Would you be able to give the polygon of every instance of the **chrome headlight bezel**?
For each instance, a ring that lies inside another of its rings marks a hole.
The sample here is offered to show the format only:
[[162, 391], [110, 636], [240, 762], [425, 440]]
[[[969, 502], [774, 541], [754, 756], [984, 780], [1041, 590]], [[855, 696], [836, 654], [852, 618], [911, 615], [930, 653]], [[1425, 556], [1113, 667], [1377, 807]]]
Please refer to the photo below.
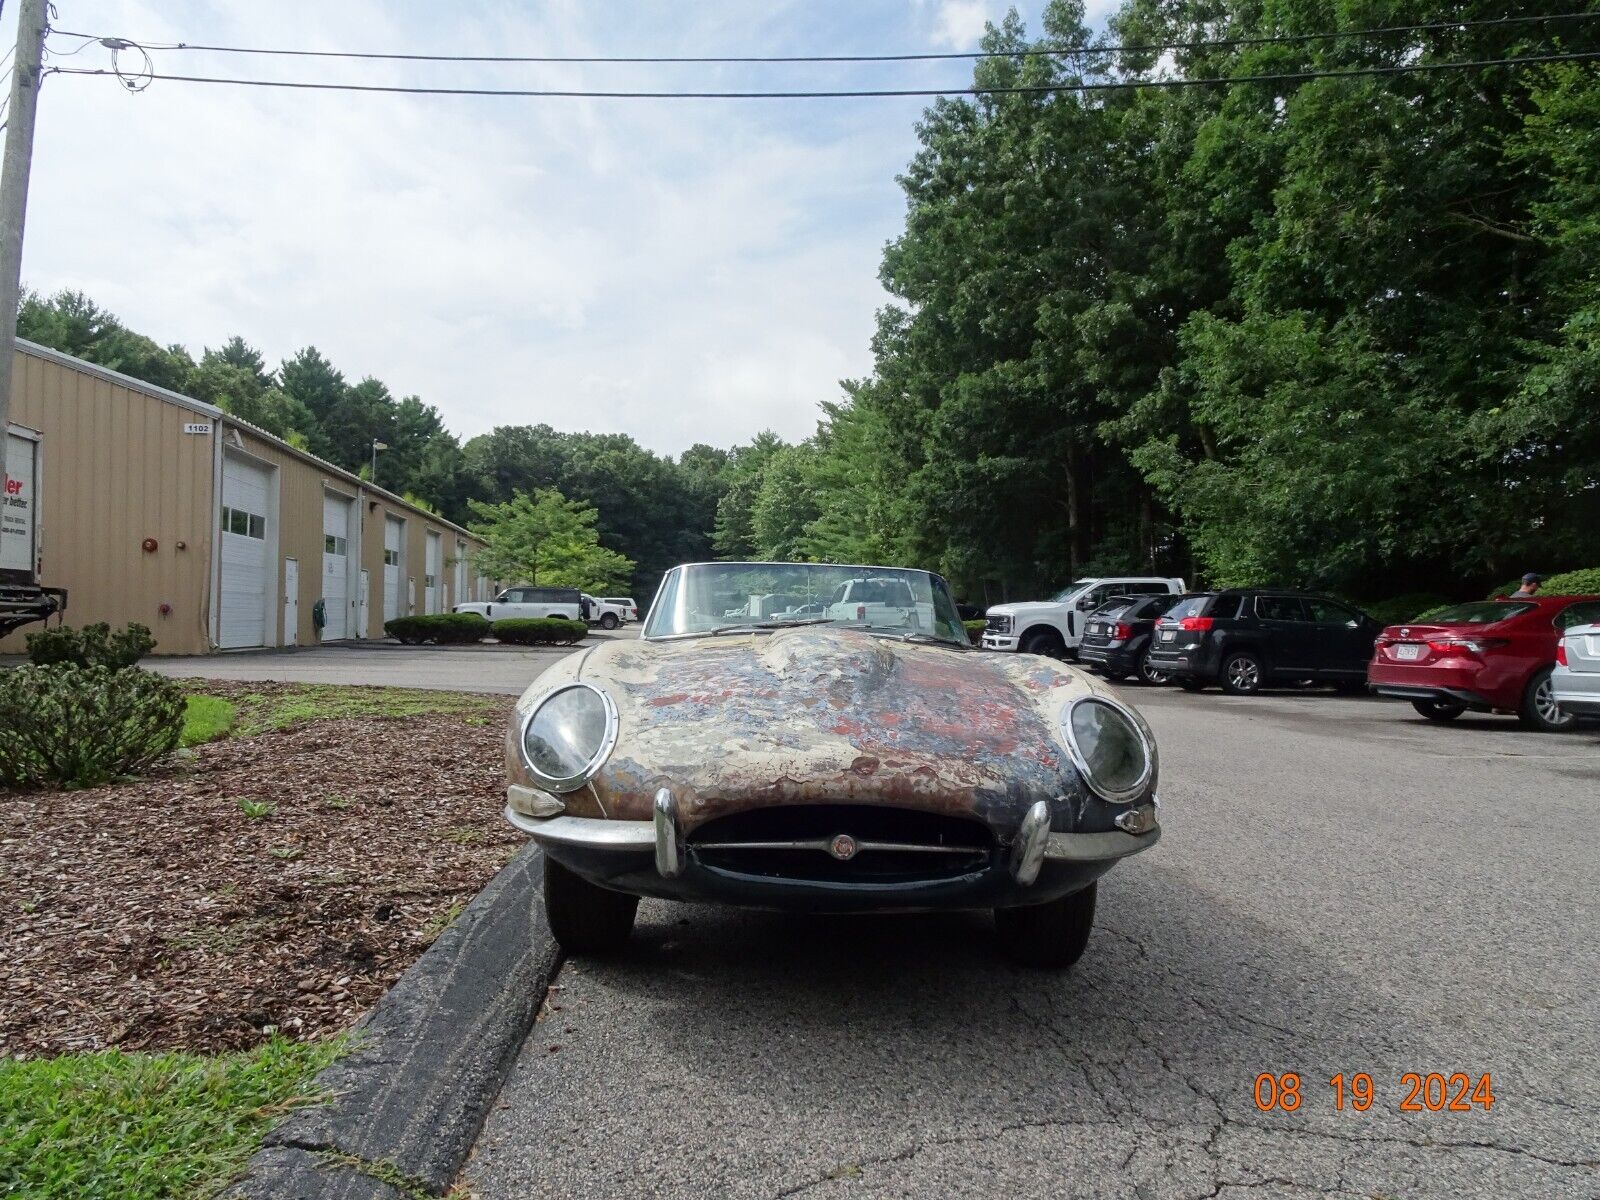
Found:
[[[530, 705], [518, 724], [517, 744], [523, 765], [541, 788], [557, 794], [566, 794], [583, 787], [596, 775], [608, 759], [617, 741], [619, 729], [619, 714], [614, 701], [604, 689], [585, 682], [572, 682], [550, 689]], [[528, 751], [526, 740], [529, 728], [542, 709], [559, 696], [574, 689], [588, 691], [599, 698], [604, 709], [605, 725], [600, 743], [580, 771], [565, 777], [553, 777], [535, 765]]]
[[[1154, 737], [1148, 726], [1135, 710], [1109, 697], [1095, 692], [1075, 698], [1063, 709], [1060, 719], [1061, 732], [1071, 760], [1088, 788], [1098, 797], [1112, 804], [1127, 804], [1140, 800], [1152, 791], [1158, 774], [1158, 754]], [[1102, 705], [1126, 721], [1135, 734], [1144, 754], [1144, 766], [1137, 780], [1127, 788], [1115, 789], [1096, 779], [1090, 767], [1088, 756], [1078, 742], [1073, 726], [1073, 713], [1083, 704]]]

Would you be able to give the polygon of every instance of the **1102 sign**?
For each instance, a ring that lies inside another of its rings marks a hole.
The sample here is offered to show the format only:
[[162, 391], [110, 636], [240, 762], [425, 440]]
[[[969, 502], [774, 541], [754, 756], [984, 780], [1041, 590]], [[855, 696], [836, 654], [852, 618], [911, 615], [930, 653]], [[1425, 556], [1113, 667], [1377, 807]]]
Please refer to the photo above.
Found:
[[[1449, 1074], [1405, 1072], [1400, 1078], [1400, 1087], [1405, 1093], [1398, 1106], [1400, 1112], [1454, 1112], [1491, 1111], [1495, 1101], [1490, 1073], [1483, 1073], [1475, 1079], [1463, 1071]], [[1258, 1110], [1292, 1112], [1299, 1110], [1304, 1100], [1301, 1076], [1293, 1071], [1282, 1074], [1262, 1073], [1255, 1078], [1254, 1100]], [[1364, 1071], [1350, 1075], [1337, 1074], [1328, 1080], [1335, 1110], [1343, 1112], [1347, 1105], [1356, 1112], [1367, 1112], [1377, 1100], [1373, 1077]]]

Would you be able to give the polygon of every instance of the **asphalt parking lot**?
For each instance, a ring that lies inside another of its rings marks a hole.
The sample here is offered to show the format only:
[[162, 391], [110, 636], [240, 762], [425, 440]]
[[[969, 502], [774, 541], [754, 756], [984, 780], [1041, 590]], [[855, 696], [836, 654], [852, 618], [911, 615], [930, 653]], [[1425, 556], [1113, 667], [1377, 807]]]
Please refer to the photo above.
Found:
[[[1510, 719], [1466, 716], [1451, 726], [1428, 725], [1403, 704], [1310, 691], [1240, 699], [1128, 688], [1161, 740], [1165, 838], [1157, 849], [1123, 864], [1102, 883], [1098, 924], [1083, 961], [1065, 976], [1013, 969], [996, 956], [984, 915], [815, 919], [646, 902], [630, 953], [619, 961], [569, 961], [462, 1175], [482, 1200], [532, 1196], [923, 1197], [1600, 1196], [1600, 957], [1596, 957], [1600, 727], [1554, 737], [1523, 732]], [[1405, 1112], [1406, 1072], [1491, 1076], [1493, 1108]], [[1262, 1111], [1253, 1098], [1259, 1075], [1300, 1075], [1298, 1109]], [[1331, 1077], [1371, 1076], [1371, 1108], [1337, 1110]]]
[[283, 650], [247, 651], [206, 656], [145, 659], [140, 666], [173, 677], [354, 685], [372, 685], [519, 695], [537, 675], [574, 649], [612, 639], [638, 637], [637, 624], [614, 631], [593, 630], [579, 647], [522, 647], [487, 643], [469, 646], [405, 646], [389, 641], [352, 641]]

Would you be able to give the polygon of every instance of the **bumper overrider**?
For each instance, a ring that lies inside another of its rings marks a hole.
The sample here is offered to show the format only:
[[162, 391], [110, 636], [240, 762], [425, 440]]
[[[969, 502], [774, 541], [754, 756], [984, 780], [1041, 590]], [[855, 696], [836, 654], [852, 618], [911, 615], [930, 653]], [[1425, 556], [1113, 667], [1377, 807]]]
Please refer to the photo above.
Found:
[[931, 863], [941, 855], [962, 855], [963, 870], [929, 872], [927, 878], [800, 878], [763, 871], [758, 854], [741, 870], [711, 860], [722, 846], [686, 838], [677, 798], [669, 787], [657, 790], [650, 821], [601, 819], [552, 814], [549, 795], [515, 784], [508, 789], [507, 820], [538, 843], [549, 857], [597, 884], [628, 893], [671, 899], [715, 901], [757, 907], [829, 911], [1003, 907], [1042, 903], [1089, 885], [1119, 860], [1154, 846], [1160, 838], [1159, 803], [1154, 794], [1116, 814], [1114, 828], [1096, 832], [1052, 831], [1050, 802], [1039, 800], [1024, 811], [1009, 842], [999, 839], [986, 851], [883, 840], [857, 840], [844, 828], [834, 837], [739, 845], [738, 849], [819, 855], [819, 861], [842, 861], [881, 853], [927, 855]]

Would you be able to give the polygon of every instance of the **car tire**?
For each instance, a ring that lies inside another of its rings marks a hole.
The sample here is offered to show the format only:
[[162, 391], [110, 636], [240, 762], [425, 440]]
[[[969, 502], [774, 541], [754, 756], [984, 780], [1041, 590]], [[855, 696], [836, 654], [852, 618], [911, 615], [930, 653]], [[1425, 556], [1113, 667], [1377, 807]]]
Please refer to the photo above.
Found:
[[1148, 686], [1162, 686], [1171, 682], [1171, 677], [1164, 672], [1152, 668], [1149, 664], [1148, 653], [1140, 657], [1137, 669], [1137, 673], [1142, 683]]
[[602, 616], [600, 623], [601, 627], [606, 630], [613, 630], [617, 628], [619, 624], [617, 617], [611, 613], [607, 613]]
[[1053, 630], [1043, 629], [1031, 631], [1024, 636], [1019, 646], [1020, 652], [1058, 658], [1065, 657], [1065, 641]]
[[1535, 673], [1528, 683], [1519, 712], [1519, 718], [1524, 728], [1540, 732], [1559, 732], [1573, 728], [1577, 721], [1576, 715], [1562, 710], [1554, 699], [1551, 676], [1554, 668], [1548, 666]]
[[1018, 965], [1050, 969], [1068, 969], [1082, 957], [1092, 929], [1096, 900], [1097, 884], [1091, 883], [1088, 887], [1044, 904], [995, 909], [994, 918], [999, 943], [1006, 956]]
[[1238, 651], [1226, 655], [1222, 662], [1219, 678], [1220, 686], [1225, 693], [1236, 696], [1253, 695], [1260, 691], [1264, 680], [1264, 669], [1259, 657], [1250, 652]]
[[567, 953], [601, 956], [617, 953], [628, 940], [636, 917], [638, 897], [612, 891], [591, 883], [547, 857], [544, 863], [543, 887], [547, 919], [556, 940]]
[[1101, 677], [1109, 682], [1119, 682], [1127, 678], [1127, 673], [1125, 672], [1111, 670], [1103, 667], [1097, 668]]
[[1208, 686], [1206, 681], [1202, 679], [1192, 678], [1181, 678], [1177, 681], [1179, 687], [1184, 691], [1190, 693], [1198, 693], [1204, 690]]
[[1455, 720], [1465, 711], [1465, 706], [1437, 700], [1418, 699], [1411, 702], [1415, 712], [1430, 720], [1443, 723]]

